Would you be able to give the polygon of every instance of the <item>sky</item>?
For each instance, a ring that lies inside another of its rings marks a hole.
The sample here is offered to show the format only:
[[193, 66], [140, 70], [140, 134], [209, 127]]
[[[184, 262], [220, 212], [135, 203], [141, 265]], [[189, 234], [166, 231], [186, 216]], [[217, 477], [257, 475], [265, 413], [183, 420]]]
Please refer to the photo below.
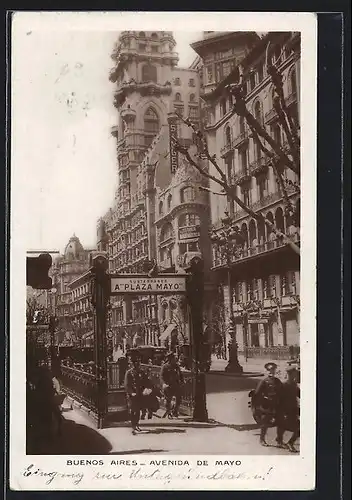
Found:
[[[17, 177], [16, 184], [21, 190], [21, 202], [24, 208], [21, 220], [26, 250], [63, 250], [69, 239], [75, 233], [86, 248], [93, 248], [96, 243], [96, 225], [98, 218], [104, 214], [113, 202], [116, 184], [116, 155], [115, 140], [110, 133], [110, 128], [117, 123], [117, 112], [113, 105], [114, 85], [109, 82], [108, 75], [113, 64], [110, 55], [119, 32], [90, 31], [30, 30], [14, 39], [13, 74], [13, 104], [12, 119], [13, 125], [12, 140], [13, 146], [12, 173]], [[174, 32], [179, 54], [179, 65], [188, 67], [197, 55], [188, 45], [201, 37], [201, 32]]]

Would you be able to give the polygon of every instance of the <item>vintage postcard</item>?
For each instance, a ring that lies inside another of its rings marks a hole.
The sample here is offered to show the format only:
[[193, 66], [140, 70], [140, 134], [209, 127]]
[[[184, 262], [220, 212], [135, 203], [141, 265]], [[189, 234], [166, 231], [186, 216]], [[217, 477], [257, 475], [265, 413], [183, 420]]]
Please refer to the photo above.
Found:
[[191, 13], [21, 12], [12, 14], [11, 135], [10, 418], [9, 441], [11, 489], [20, 490], [307, 490], [315, 488], [316, 287], [315, 266], [317, 17], [309, 13]]

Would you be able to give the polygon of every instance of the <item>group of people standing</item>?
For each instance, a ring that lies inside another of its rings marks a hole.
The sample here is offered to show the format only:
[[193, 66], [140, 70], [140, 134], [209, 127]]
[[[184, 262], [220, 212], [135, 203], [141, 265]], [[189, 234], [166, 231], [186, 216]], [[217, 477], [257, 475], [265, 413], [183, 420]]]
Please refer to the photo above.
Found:
[[[133, 435], [141, 431], [139, 424], [140, 419], [145, 417], [148, 412], [148, 418], [151, 418], [153, 413], [159, 408], [159, 402], [158, 397], [163, 396], [165, 400], [166, 411], [164, 417], [178, 416], [181, 399], [181, 395], [183, 380], [183, 376], [173, 351], [167, 354], [160, 373], [160, 381], [161, 393], [155, 386], [145, 370], [141, 369], [141, 360], [139, 354], [134, 352], [129, 355], [130, 366], [125, 375], [124, 387], [125, 388]], [[172, 401], [176, 401], [172, 409]]]
[[[276, 425], [277, 431], [276, 441], [278, 447], [288, 449], [292, 452], [296, 452], [295, 444], [300, 435], [300, 401], [299, 370], [298, 366], [292, 365], [288, 365], [286, 369], [287, 377], [283, 383], [276, 375], [278, 367], [276, 363], [270, 362], [265, 365], [268, 374], [258, 385], [255, 391], [251, 394], [254, 417], [260, 425], [260, 444], [263, 446], [268, 446], [266, 439], [267, 429]], [[283, 440], [285, 431], [290, 431], [292, 434], [287, 444]]]

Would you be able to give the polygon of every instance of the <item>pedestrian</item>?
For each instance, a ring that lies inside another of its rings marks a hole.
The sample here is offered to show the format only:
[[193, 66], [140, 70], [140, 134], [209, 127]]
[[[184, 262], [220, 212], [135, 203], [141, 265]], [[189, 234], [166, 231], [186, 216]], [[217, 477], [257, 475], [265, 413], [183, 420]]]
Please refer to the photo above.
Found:
[[[278, 420], [278, 445], [281, 447], [286, 447], [293, 453], [297, 452], [295, 445], [296, 440], [300, 437], [300, 389], [298, 384], [299, 376], [299, 370], [294, 366], [288, 366], [286, 370], [287, 374], [287, 380], [283, 383], [280, 400]], [[285, 431], [293, 432], [289, 441], [285, 444], [283, 443], [283, 439]]]
[[[278, 367], [276, 363], [270, 362], [263, 365], [269, 374], [264, 379], [260, 381], [253, 394], [253, 403], [257, 413], [260, 426], [260, 444], [263, 446], [267, 446], [266, 437], [267, 429], [275, 425], [278, 413], [282, 388], [282, 383], [279, 378], [276, 377], [276, 372]], [[278, 434], [277, 441], [279, 444], [280, 438]]]
[[139, 424], [141, 410], [143, 407], [143, 394], [146, 389], [149, 390], [150, 383], [148, 378], [144, 371], [141, 369], [140, 356], [137, 352], [130, 352], [129, 356], [131, 363], [131, 367], [126, 372], [124, 385], [127, 397], [128, 408], [129, 410], [133, 435], [141, 431]]
[[[166, 361], [162, 367], [160, 376], [161, 380], [161, 385], [162, 389], [165, 399], [166, 407], [166, 411], [164, 415], [164, 419], [167, 415], [170, 419], [173, 416], [178, 417], [179, 409], [181, 401], [181, 387], [183, 383], [183, 376], [174, 354], [173, 352], [169, 352], [166, 356]], [[171, 410], [171, 402], [174, 397], [175, 399], [175, 406], [173, 412]]]

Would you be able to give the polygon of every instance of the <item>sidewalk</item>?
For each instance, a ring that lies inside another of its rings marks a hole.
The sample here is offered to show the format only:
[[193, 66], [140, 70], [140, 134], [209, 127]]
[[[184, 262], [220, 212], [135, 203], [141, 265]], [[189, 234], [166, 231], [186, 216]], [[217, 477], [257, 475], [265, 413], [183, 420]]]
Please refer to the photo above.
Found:
[[[264, 365], [272, 360], [267, 360], [251, 358], [247, 359], [247, 362], [243, 355], [239, 355], [238, 357], [240, 365], [243, 367], [243, 374], [239, 375], [226, 372], [225, 373], [225, 369], [228, 363], [228, 360], [221, 359], [217, 359], [215, 355], [212, 355], [212, 362], [210, 370], [210, 373], [224, 374], [234, 376], [245, 376], [260, 377], [264, 375], [265, 373]], [[285, 373], [285, 368], [287, 365], [287, 361], [281, 361], [275, 360], [274, 362], [278, 365], [278, 369], [277, 374], [279, 377]]]
[[275, 440], [274, 430], [270, 429], [268, 440], [272, 445], [266, 448], [259, 446], [259, 431], [256, 425], [247, 426], [242, 429], [236, 429], [232, 426], [221, 424], [210, 424], [193, 423], [181, 418], [173, 420], [163, 419], [154, 417], [152, 420], [141, 422], [141, 432], [136, 435], [132, 435], [130, 425], [120, 426], [112, 425], [103, 429], [97, 429], [91, 419], [84, 412], [74, 409], [64, 413], [65, 420], [62, 431], [62, 435], [36, 444], [35, 454], [75, 455], [86, 454], [92, 455], [99, 454], [112, 455], [155, 454], [175, 454], [190, 455], [194, 454], [239, 455], [286, 455], [290, 453], [286, 450], [280, 449], [274, 446]]

